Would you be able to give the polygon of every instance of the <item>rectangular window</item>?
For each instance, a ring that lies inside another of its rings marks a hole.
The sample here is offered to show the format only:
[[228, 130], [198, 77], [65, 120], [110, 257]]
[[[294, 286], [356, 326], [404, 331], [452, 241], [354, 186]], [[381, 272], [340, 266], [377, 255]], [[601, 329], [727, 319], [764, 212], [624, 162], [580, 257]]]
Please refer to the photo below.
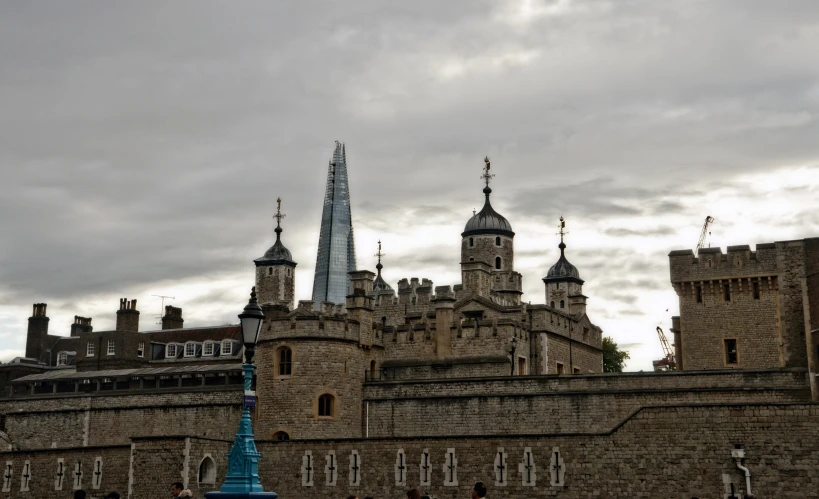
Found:
[[222, 355], [232, 355], [232, 342], [229, 340], [223, 340], [221, 350]]
[[738, 361], [737, 340], [735, 339], [724, 339], [725, 365], [737, 365]]
[[522, 357], [518, 357], [518, 374], [521, 375], [527, 375], [528, 373], [526, 363], [526, 359]]
[[138, 345], [138, 351], [137, 353], [139, 358], [143, 358], [144, 356], [144, 346], [145, 348], [144, 342], [139, 342]]
[[94, 356], [95, 354], [95, 345], [94, 341], [88, 341], [87, 344], [87, 351], [86, 355], [90, 357]]
[[58, 358], [57, 365], [60, 366], [66, 365], [68, 361], [68, 354], [65, 352], [61, 352], [58, 354]]
[[214, 343], [212, 342], [205, 342], [203, 346], [203, 356], [213, 356], [214, 352]]
[[760, 299], [760, 284], [758, 280], [754, 280], [752, 284], [753, 288], [753, 298], [757, 300]]
[[185, 346], [185, 351], [184, 356], [187, 357], [191, 357], [195, 356], [195, 353], [196, 347], [195, 343], [187, 343]]
[[576, 374], [580, 374], [580, 368], [575, 367], [573, 370], [573, 373]]
[[115, 340], [111, 339], [109, 339], [107, 343], [107, 355], [115, 355]]
[[556, 364], [557, 370], [557, 374], [563, 374], [564, 372], [564, 366], [562, 363], [558, 362]]
[[166, 358], [176, 358], [177, 354], [176, 344], [168, 344], [166, 347]]
[[730, 285], [731, 284], [727, 283], [723, 285], [724, 296], [724, 300], [726, 301], [730, 301], [731, 299], [730, 289]]
[[701, 285], [697, 285], [695, 286], [696, 294], [696, 302], [698, 303], [703, 303], [702, 287]]

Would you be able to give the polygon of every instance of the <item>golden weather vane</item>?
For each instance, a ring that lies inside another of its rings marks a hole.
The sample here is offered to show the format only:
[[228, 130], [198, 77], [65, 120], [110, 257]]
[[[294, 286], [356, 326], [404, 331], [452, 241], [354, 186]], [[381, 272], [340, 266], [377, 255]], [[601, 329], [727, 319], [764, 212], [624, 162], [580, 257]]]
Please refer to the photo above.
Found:
[[495, 176], [491, 174], [490, 173], [490, 165], [491, 167], [490, 159], [487, 155], [484, 159], [485, 164], [481, 178], [485, 180], [487, 188], [489, 185], [490, 180]]
[[273, 216], [277, 221], [277, 226], [281, 227], [280, 226], [280, 223], [282, 219], [286, 217], [286, 215], [281, 213], [281, 197], [277, 198], [277, 211], [275, 215]]
[[564, 239], [564, 235], [568, 234], [568, 233], [565, 229], [566, 223], [565, 225], [565, 220], [563, 216], [559, 218], [560, 222], [558, 226], [559, 230], [559, 232], [555, 234], [562, 236], [561, 237], [561, 242], [562, 244]]

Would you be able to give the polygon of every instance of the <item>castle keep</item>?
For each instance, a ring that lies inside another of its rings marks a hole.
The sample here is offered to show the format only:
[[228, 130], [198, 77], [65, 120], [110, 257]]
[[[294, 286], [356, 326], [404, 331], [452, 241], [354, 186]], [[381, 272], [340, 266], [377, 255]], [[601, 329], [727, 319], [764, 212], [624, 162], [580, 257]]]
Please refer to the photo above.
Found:
[[[478, 479], [489, 485], [491, 497], [744, 497], [749, 480], [759, 497], [802, 498], [819, 483], [819, 406], [812, 401], [810, 380], [815, 380], [818, 240], [794, 241], [721, 250], [675, 251], [670, 254], [671, 282], [680, 297], [680, 316], [673, 319], [679, 372], [602, 374], [602, 331], [588, 318], [580, 270], [569, 262], [571, 251], [561, 237], [553, 266], [545, 270], [543, 304], [530, 305], [522, 299], [522, 275], [515, 270], [513, 225], [492, 207], [488, 157], [484, 171], [484, 208], [467, 220], [461, 236], [461, 282], [435, 286], [431, 279], [410, 277], [389, 285], [379, 251], [375, 270], [348, 271], [344, 303], [294, 299], [296, 261], [284, 244], [279, 208], [273, 246], [254, 262], [255, 284], [265, 316], [255, 356], [257, 405], [253, 416], [263, 485], [284, 498], [345, 497], [403, 497], [407, 489], [416, 487], [437, 497], [464, 497]], [[140, 331], [136, 300], [121, 300], [115, 331], [94, 332], [90, 318], [77, 317], [68, 337], [49, 334], [46, 304], [35, 304], [28, 328], [26, 358], [0, 367], [7, 384], [0, 406], [2, 499], [68, 495], [81, 487], [100, 497], [114, 489], [133, 499], [160, 497], [172, 481], [182, 481], [199, 497], [221, 485], [242, 405], [240, 327], [184, 328], [181, 308], [167, 307], [161, 331]], [[738, 463], [751, 470], [747, 478]]]

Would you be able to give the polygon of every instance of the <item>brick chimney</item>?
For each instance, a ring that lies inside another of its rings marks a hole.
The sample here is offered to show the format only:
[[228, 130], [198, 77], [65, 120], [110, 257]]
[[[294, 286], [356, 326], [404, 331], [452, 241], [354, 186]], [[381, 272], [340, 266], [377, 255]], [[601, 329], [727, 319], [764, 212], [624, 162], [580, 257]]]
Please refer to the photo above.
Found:
[[165, 308], [165, 313], [162, 319], [162, 330], [173, 329], [179, 329], [183, 328], [184, 320], [182, 316], [182, 309], [168, 305]]
[[70, 336], [78, 336], [82, 333], [89, 333], [93, 331], [93, 328], [91, 324], [92, 319], [90, 318], [75, 316], [74, 319], [74, 323], [71, 325]]
[[120, 307], [117, 312], [116, 329], [118, 331], [127, 331], [138, 332], [139, 318], [139, 312], [136, 307], [137, 305], [137, 300], [127, 300], [127, 298], [120, 298]]
[[40, 361], [44, 360], [47, 343], [48, 329], [49, 319], [46, 314], [47, 303], [38, 303], [33, 305], [33, 311], [32, 315], [28, 320], [29, 322], [27, 332], [26, 352], [24, 357], [36, 359]]

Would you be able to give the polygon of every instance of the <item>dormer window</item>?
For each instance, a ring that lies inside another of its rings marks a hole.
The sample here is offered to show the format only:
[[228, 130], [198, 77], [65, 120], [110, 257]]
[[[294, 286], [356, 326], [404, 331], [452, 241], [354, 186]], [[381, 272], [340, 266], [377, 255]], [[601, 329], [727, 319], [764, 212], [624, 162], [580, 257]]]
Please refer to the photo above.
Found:
[[144, 358], [145, 350], [145, 343], [143, 342], [138, 342], [137, 356], [140, 358]]
[[166, 358], [176, 358], [177, 354], [177, 345], [175, 344], [168, 344], [166, 347]]
[[222, 341], [221, 350], [222, 355], [233, 355], [232, 341], [227, 339]]
[[66, 352], [59, 352], [57, 359], [57, 365], [60, 366], [66, 365], [68, 362], [68, 353]]
[[206, 341], [203, 345], [203, 351], [202, 355], [205, 356], [213, 356], [214, 354], [214, 343], [211, 341]]

